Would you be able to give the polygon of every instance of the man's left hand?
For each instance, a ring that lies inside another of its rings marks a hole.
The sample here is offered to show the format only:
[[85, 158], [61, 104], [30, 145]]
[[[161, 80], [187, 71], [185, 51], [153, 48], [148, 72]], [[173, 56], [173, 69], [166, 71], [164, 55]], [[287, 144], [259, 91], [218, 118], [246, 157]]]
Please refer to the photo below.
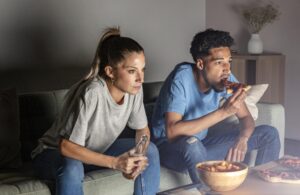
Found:
[[243, 136], [241, 137], [239, 137], [235, 144], [232, 148], [230, 148], [228, 153], [226, 157], [226, 160], [229, 161], [239, 162], [244, 161], [247, 150], [247, 146], [248, 138]]

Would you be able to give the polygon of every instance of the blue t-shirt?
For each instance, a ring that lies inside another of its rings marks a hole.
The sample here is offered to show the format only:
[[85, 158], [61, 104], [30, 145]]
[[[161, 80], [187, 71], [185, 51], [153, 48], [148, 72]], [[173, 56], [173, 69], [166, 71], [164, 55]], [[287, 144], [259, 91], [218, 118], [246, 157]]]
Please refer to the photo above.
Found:
[[[225, 87], [222, 92], [215, 92], [215, 90], [210, 90], [204, 94], [199, 90], [198, 85], [193, 75], [193, 66], [196, 64], [188, 63], [180, 63], [175, 68], [170, 74], [164, 83], [156, 103], [152, 117], [152, 130], [154, 141], [158, 144], [167, 139], [166, 135], [165, 124], [165, 112], [175, 112], [182, 115], [182, 120], [186, 121], [198, 118], [216, 110], [219, 106], [220, 100], [229, 96], [226, 92]], [[195, 135], [197, 137], [201, 140], [205, 138], [207, 134], [207, 130], [203, 130]], [[237, 79], [231, 74], [227, 80], [237, 82]]]

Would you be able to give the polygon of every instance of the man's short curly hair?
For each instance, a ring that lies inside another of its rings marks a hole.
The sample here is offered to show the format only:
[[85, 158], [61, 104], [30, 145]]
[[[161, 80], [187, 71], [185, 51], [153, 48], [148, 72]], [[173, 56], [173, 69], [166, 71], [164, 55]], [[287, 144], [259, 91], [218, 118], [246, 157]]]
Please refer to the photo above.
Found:
[[191, 44], [190, 52], [195, 62], [200, 58], [204, 57], [209, 55], [209, 50], [213, 48], [224, 47], [230, 47], [233, 45], [234, 41], [232, 37], [230, 36], [229, 32], [222, 31], [211, 29], [207, 29], [206, 31], [200, 32], [195, 35]]

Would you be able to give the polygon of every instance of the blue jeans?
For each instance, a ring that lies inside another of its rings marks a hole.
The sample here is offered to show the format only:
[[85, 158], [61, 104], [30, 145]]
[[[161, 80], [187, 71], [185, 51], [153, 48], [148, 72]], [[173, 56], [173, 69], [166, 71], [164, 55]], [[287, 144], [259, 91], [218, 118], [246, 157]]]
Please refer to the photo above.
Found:
[[[229, 150], [234, 144], [236, 140], [239, 135], [239, 131], [234, 131], [234, 132], [221, 136], [211, 136], [204, 139], [200, 140], [195, 137], [191, 136], [192, 137], [184, 136], [179, 138], [171, 143], [166, 141], [158, 145], [159, 152], [162, 165], [168, 168], [179, 172], [183, 172], [188, 171], [188, 172], [193, 183], [199, 183], [200, 181], [196, 169], [196, 164], [208, 160], [224, 160]], [[256, 159], [255, 164], [256, 165], [262, 164], [270, 161], [278, 159], [279, 155], [280, 147], [280, 142], [278, 133], [277, 129], [267, 125], [257, 126], [248, 141], [248, 149], [247, 153], [252, 150], [257, 149], [258, 151]]]
[[[103, 168], [95, 166], [85, 164], [80, 161], [76, 160], [66, 157], [62, 156], [58, 150], [52, 149], [46, 149], [40, 154], [35, 157], [33, 161], [34, 168], [38, 175], [42, 179], [51, 180], [55, 180], [56, 188], [56, 195], [83, 195], [83, 190], [82, 184], [84, 177], [84, 173], [95, 170], [103, 169]], [[134, 182], [134, 194], [139, 195], [154, 195], [158, 191], [160, 182], [160, 166], [158, 150], [154, 144], [150, 142], [148, 149], [146, 156], [147, 156], [149, 166], [138, 176]], [[104, 154], [112, 156], [117, 156], [131, 149], [135, 146], [135, 139], [117, 139], [114, 143]]]

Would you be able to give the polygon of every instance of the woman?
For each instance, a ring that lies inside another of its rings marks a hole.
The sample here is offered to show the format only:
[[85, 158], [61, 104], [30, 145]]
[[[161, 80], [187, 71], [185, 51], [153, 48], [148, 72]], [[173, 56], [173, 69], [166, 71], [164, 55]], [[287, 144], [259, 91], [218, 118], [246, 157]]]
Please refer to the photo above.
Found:
[[[152, 143], [147, 143], [147, 152], [146, 156], [136, 156], [132, 155], [136, 141], [143, 135], [151, 136], [150, 135], [143, 103], [143, 97], [142, 84], [144, 80], [145, 60], [143, 48], [135, 41], [126, 37], [121, 37], [119, 29], [111, 28], [105, 31], [98, 46], [91, 70], [87, 76], [73, 86], [72, 86], [67, 95], [61, 114], [51, 127], [43, 136], [39, 141], [39, 145], [32, 153], [35, 168], [39, 176], [43, 179], [54, 179], [56, 182], [56, 194], [70, 195], [83, 194], [82, 182], [84, 177], [84, 173], [93, 170], [99, 169], [104, 167], [118, 170], [122, 172], [125, 178], [134, 180], [134, 194], [147, 194], [151, 195], [157, 192], [159, 185], [159, 157], [157, 149]], [[126, 125], [133, 129], [136, 129], [136, 139], [117, 139], [118, 135], [122, 132]]]

